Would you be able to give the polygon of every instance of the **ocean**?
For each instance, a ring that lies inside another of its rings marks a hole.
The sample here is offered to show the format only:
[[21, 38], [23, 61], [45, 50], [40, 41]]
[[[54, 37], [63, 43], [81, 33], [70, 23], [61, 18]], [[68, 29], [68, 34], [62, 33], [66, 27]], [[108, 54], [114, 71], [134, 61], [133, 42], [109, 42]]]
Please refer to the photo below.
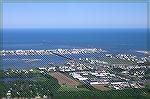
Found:
[[[118, 53], [127, 54], [131, 54], [140, 56], [144, 57], [144, 54], [135, 52], [138, 50], [150, 50], [146, 47], [148, 47], [147, 41], [148, 35], [146, 29], [4, 29], [3, 34], [3, 41], [2, 39], [3, 46], [2, 50], [19, 50], [17, 49], [28, 50], [32, 49], [35, 50], [58, 49], [60, 48], [64, 49], [79, 48], [101, 48], [110, 52], [106, 52], [107, 53], [111, 53], [120, 54]], [[68, 61], [60, 57], [53, 55], [27, 55], [29, 56], [23, 55], [17, 56], [3, 56], [3, 62], [2, 60], [3, 65], [2, 69], [9, 69], [7, 68], [16, 69], [23, 69], [30, 68], [47, 66], [49, 64], [62, 64]], [[104, 53], [94, 54], [89, 54], [81, 55], [83, 54], [77, 55], [65, 55], [68, 57], [75, 58], [73, 59], [84, 58], [93, 58], [97, 59], [102, 60], [105, 58], [105, 52]], [[25, 61], [23, 61], [27, 59], [37, 59], [37, 61], [33, 61], [29, 62]]]
[[3, 49], [7, 50], [26, 49], [49, 49], [68, 48], [99, 48], [113, 50], [148, 50], [147, 38], [148, 34], [146, 30], [147, 29], [4, 29], [3, 32]]

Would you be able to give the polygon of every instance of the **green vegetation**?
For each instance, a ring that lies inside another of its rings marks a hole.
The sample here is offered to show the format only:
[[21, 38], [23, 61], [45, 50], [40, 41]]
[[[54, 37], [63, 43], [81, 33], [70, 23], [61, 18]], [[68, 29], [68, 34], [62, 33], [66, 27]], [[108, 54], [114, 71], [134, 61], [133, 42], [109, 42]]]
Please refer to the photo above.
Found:
[[3, 73], [5, 74], [4, 77], [14, 78], [15, 77], [20, 77], [18, 78], [23, 77], [37, 77], [38, 74], [39, 76], [39, 70], [35, 69], [32, 70], [34, 71], [20, 71], [8, 69], [8, 70]]
[[4, 76], [4, 71], [2, 70], [0, 70], [0, 99], [2, 95], [3, 96], [6, 92], [6, 85], [5, 84], [2, 80]]
[[[59, 85], [57, 80], [46, 73], [41, 73], [37, 70], [35, 71], [29, 72], [29, 74], [31, 78], [30, 80], [18, 80], [10, 81], [6, 82], [0, 81], [0, 98], [5, 97], [7, 93], [10, 89], [11, 93], [11, 97], [25, 97], [29, 98], [38, 96], [42, 97], [45, 95], [52, 98], [53, 99], [78, 99], [76, 98], [83, 99], [123, 99], [149, 99], [150, 97], [150, 84], [145, 87], [147, 88], [143, 89], [132, 89], [118, 90], [102, 91], [94, 90], [93, 87], [91, 87], [87, 85], [81, 85], [77, 87], [79, 88], [74, 88], [66, 86], [61, 86]], [[4, 74], [2, 70], [0, 73], [2, 76], [0, 77], [3, 77]], [[28, 73], [26, 73], [26, 74], [28, 78]], [[17, 76], [13, 74], [13, 76], [17, 77]], [[10, 77], [12, 77], [12, 75], [7, 76]]]
[[57, 89], [60, 87], [55, 79], [50, 79], [48, 80], [48, 79], [46, 80], [42, 81], [44, 80], [39, 81], [41, 80], [37, 81], [23, 81], [23, 80], [12, 82], [8, 84], [7, 83], [7, 88], [11, 88], [12, 97], [34, 97], [40, 95], [38, 96], [42, 96], [46, 95], [51, 96], [55, 93], [56, 93]]
[[122, 60], [118, 61], [114, 60], [116, 61], [112, 61], [109, 60], [105, 62], [108, 62], [110, 64], [126, 64], [131, 65], [136, 64], [136, 63], [129, 61]]
[[150, 67], [146, 72], [145, 74], [147, 79], [148, 79], [148, 82], [146, 83], [146, 87], [149, 93], [150, 93]]
[[[118, 59], [112, 58], [114, 59], [107, 57], [106, 58], [102, 57], [104, 58], [103, 61], [108, 63], [111, 64], [127, 64], [131, 65], [137, 63], [135, 62], [130, 61], [126, 60]], [[93, 58], [88, 58], [94, 60], [96, 59]]]
[[84, 91], [90, 91], [88, 89], [84, 88], [75, 88], [67, 86], [61, 86], [58, 90], [58, 92], [71, 92]]
[[7, 89], [6, 88], [6, 84], [2, 81], [0, 81], [0, 98], [4, 96], [5, 96]]
[[[11, 93], [10, 97], [32, 97], [41, 96], [41, 97], [45, 95], [49, 96], [47, 97], [52, 97], [57, 91], [60, 87], [60, 85], [58, 83], [57, 79], [54, 78], [45, 74], [41, 74], [40, 72], [30, 72], [23, 75], [22, 74], [21, 76], [22, 72], [18, 72], [18, 74], [15, 72], [11, 70], [6, 72], [9, 74], [4, 77], [9, 77], [9, 78], [11, 77], [15, 80], [3, 82], [2, 80], [0, 83], [0, 98], [5, 97], [9, 90]], [[16, 77], [20, 77], [21, 78], [23, 77], [23, 79], [16, 80], [15, 81]], [[31, 79], [24, 79], [24, 78], [28, 78], [30, 75]]]
[[0, 78], [2, 79], [4, 76], [4, 71], [2, 70], [0, 70]]
[[113, 68], [110, 72], [112, 71], [116, 73], [122, 73], [120, 72], [124, 71], [124, 69], [118, 68]]
[[83, 99], [148, 99], [150, 98], [150, 94], [149, 96], [146, 92], [148, 90], [144, 89], [127, 89], [125, 90], [116, 90], [118, 91], [114, 90], [116, 91], [110, 90], [112, 91], [105, 91], [107, 92], [103, 91], [104, 92], [100, 91], [79, 91], [73, 92], [75, 91], [71, 92], [63, 92], [59, 93], [59, 96], [55, 96], [54, 99], [78, 99], [76, 98]]
[[150, 67], [145, 73], [146, 77], [148, 77], [150, 80]]

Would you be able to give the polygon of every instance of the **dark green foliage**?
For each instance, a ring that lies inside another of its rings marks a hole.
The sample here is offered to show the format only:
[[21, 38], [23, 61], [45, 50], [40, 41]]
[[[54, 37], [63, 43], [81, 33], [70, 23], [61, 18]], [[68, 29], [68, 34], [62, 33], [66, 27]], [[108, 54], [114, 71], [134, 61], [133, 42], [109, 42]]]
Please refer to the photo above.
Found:
[[40, 81], [41, 80], [34, 81], [30, 80], [32, 81], [26, 81], [20, 80], [12, 82], [9, 83], [7, 87], [10, 88], [12, 88], [11, 93], [12, 91], [12, 97], [17, 97], [15, 96], [20, 97], [34, 97], [40, 95], [38, 96], [48, 95], [50, 96], [51, 94], [55, 94], [58, 89], [60, 86], [55, 79], [46, 79], [48, 80]]
[[0, 79], [4, 77], [4, 71], [2, 70], [0, 70]]
[[33, 97], [38, 96], [44, 97], [42, 96], [46, 95], [50, 97], [54, 95], [60, 87], [60, 85], [58, 83], [57, 79], [56, 79], [52, 77], [47, 74], [42, 74], [38, 72], [34, 72], [26, 74], [21, 72], [17, 74], [18, 73], [12, 72], [12, 70], [6, 72], [9, 72], [9, 75], [7, 75], [3, 76], [3, 74], [1, 71], [0, 73], [2, 76], [0, 77], [6, 77], [13, 78], [15, 79], [16, 77], [21, 78], [26, 78], [30, 77], [32, 79], [25, 80], [27, 79], [19, 79], [11, 81], [3, 82], [2, 78], [0, 84], [0, 98], [4, 97], [8, 97], [6, 95], [8, 91], [11, 91], [11, 97], [31, 97], [29, 98]]
[[113, 68], [112, 72], [113, 71], [114, 72], [119, 73], [125, 70], [122, 70], [124, 69], [119, 68]]
[[150, 76], [150, 67], [145, 73], [146, 76]]
[[4, 97], [6, 94], [6, 84], [2, 81], [0, 81], [0, 98]]
[[[89, 85], [82, 85], [78, 86], [79, 90], [80, 91], [70, 91], [68, 88], [68, 91], [64, 91], [60, 92], [58, 89], [60, 88], [60, 84], [59, 86], [57, 79], [54, 78], [49, 75], [50, 74], [44, 73], [31, 73], [27, 74], [30, 75], [32, 79], [30, 80], [17, 80], [5, 83], [2, 80], [0, 83], [0, 98], [5, 97], [6, 97], [6, 92], [7, 94], [8, 90], [11, 90], [11, 97], [25, 97], [32, 98], [36, 96], [40, 96], [42, 97], [45, 95], [52, 98], [53, 99], [149, 99], [150, 97], [150, 86], [148, 83], [145, 89], [131, 89], [119, 90], [101, 91], [96, 90], [96, 89]], [[80, 88], [84, 88], [89, 89], [86, 91], [80, 90]], [[2, 71], [1, 74], [2, 75], [3, 75]], [[20, 75], [19, 73], [18, 75]], [[21, 75], [20, 77], [22, 77]]]
[[94, 87], [89, 84], [90, 85], [86, 84], [82, 84], [84, 85], [79, 85], [78, 88], [85, 88], [91, 91], [98, 91], [98, 90], [94, 88]]
[[107, 91], [104, 92], [100, 91], [83, 91], [73, 92], [69, 92], [59, 93], [59, 95], [54, 97], [53, 99], [149, 99], [150, 97], [148, 94], [143, 94], [148, 91], [145, 90], [147, 89], [125, 89], [127, 90], [123, 90]]

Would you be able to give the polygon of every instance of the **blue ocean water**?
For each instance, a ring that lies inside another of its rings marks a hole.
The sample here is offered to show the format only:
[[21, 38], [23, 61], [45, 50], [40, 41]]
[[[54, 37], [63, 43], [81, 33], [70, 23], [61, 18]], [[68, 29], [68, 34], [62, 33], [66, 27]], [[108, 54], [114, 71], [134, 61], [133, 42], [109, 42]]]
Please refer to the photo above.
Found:
[[146, 30], [147, 29], [4, 29], [3, 32], [3, 49], [7, 50], [20, 49], [49, 49], [68, 48], [101, 48], [111, 50], [148, 50], [148, 43], [147, 39], [148, 34]]

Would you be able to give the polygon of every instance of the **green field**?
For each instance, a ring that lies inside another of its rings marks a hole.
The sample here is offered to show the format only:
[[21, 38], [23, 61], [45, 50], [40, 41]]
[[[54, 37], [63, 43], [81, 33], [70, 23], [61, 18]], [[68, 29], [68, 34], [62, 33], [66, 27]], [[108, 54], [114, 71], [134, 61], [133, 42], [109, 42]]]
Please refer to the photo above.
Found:
[[58, 90], [58, 92], [71, 92], [84, 91], [90, 91], [88, 89], [84, 88], [75, 88], [67, 86], [61, 86]]

